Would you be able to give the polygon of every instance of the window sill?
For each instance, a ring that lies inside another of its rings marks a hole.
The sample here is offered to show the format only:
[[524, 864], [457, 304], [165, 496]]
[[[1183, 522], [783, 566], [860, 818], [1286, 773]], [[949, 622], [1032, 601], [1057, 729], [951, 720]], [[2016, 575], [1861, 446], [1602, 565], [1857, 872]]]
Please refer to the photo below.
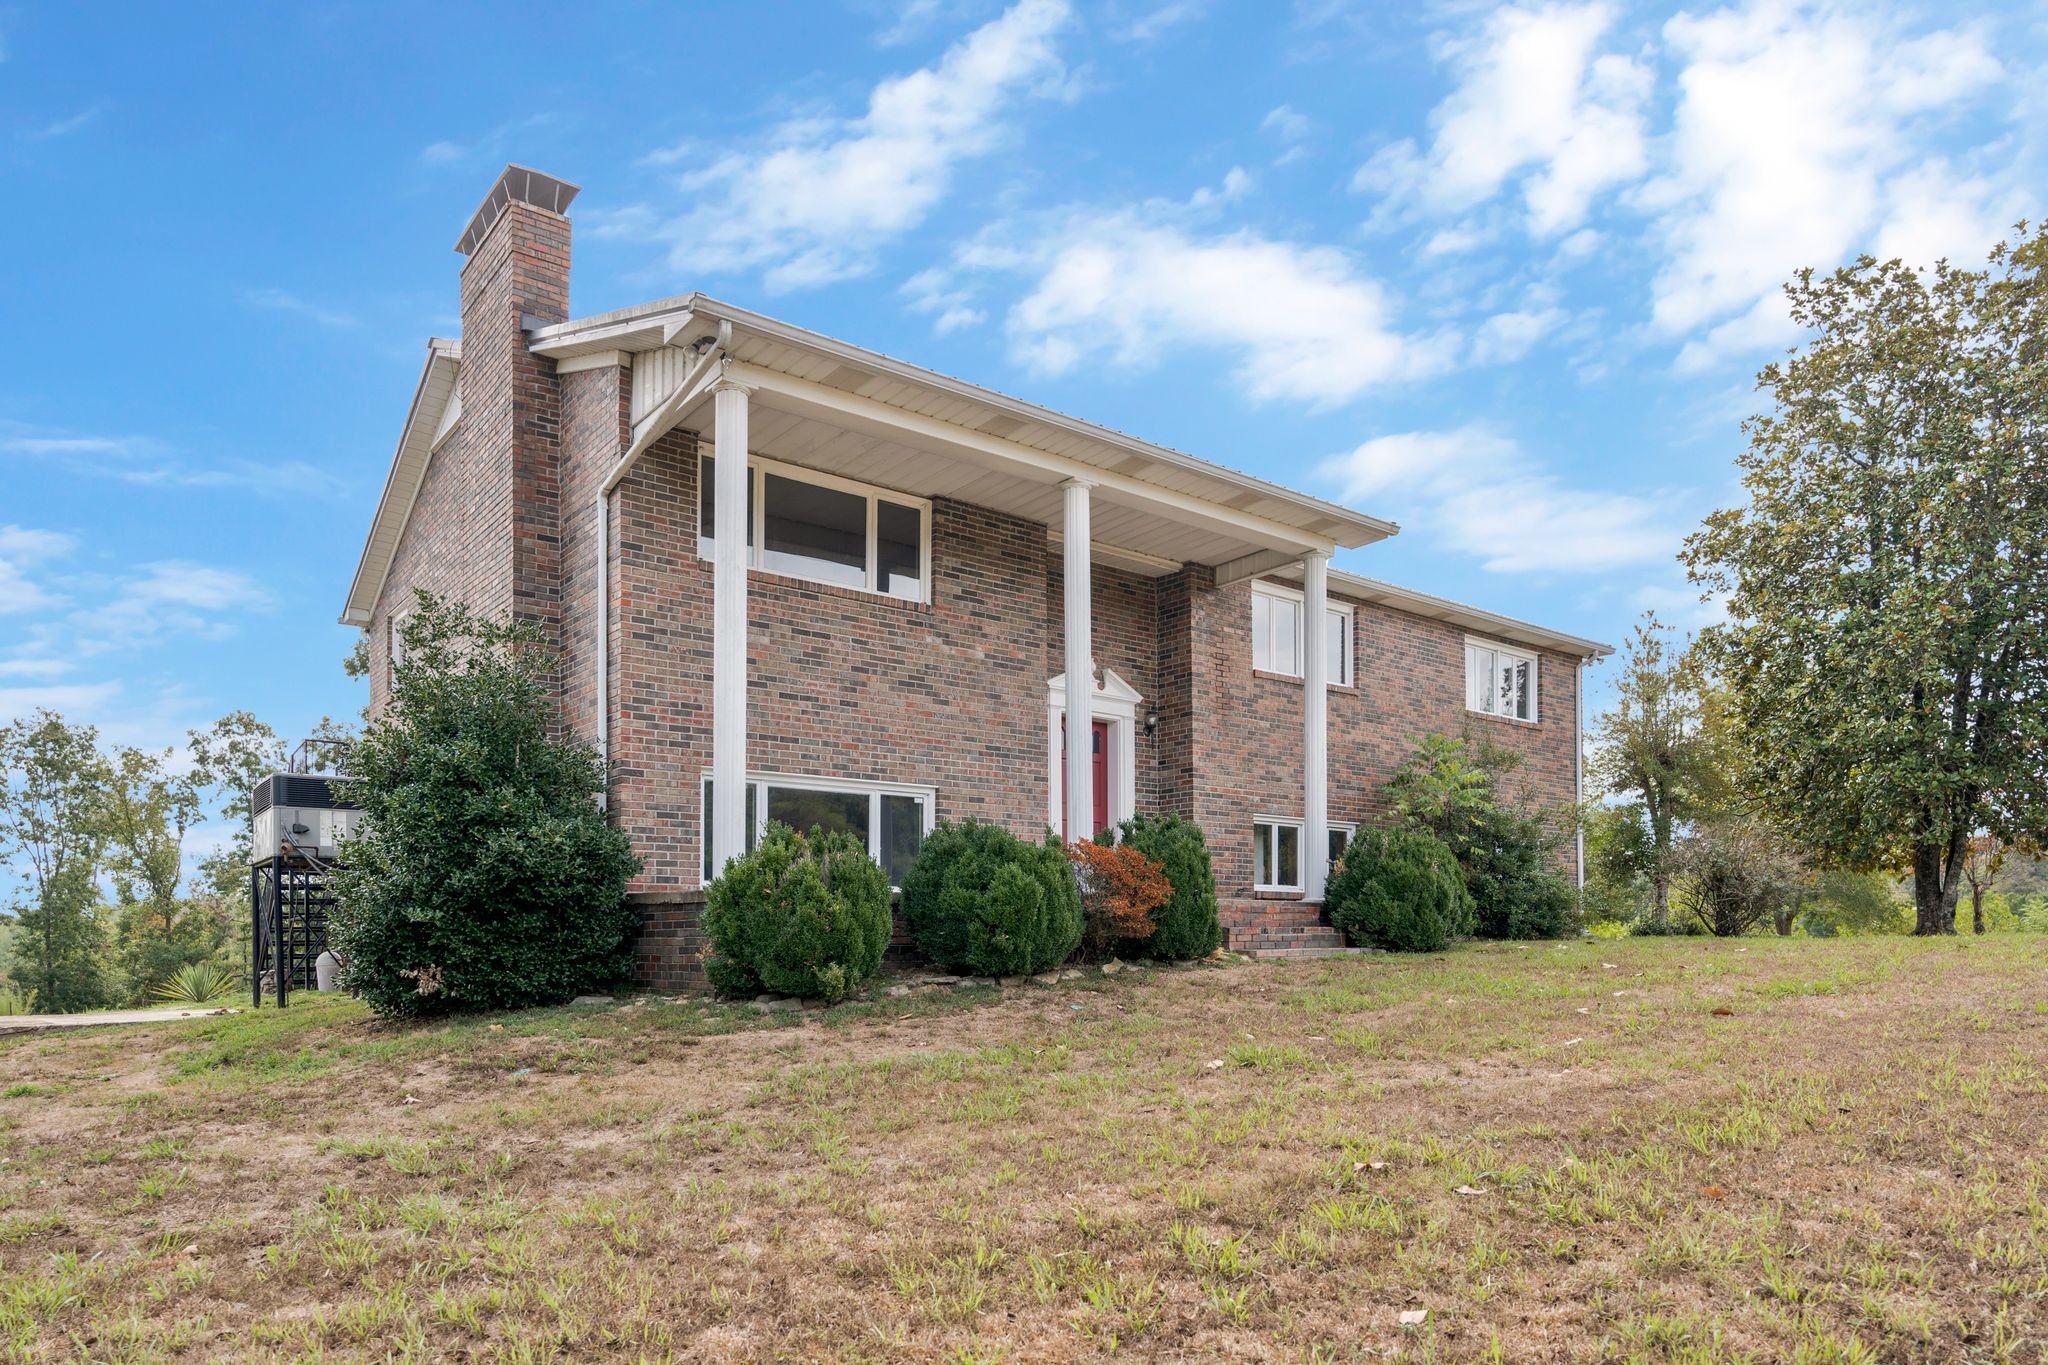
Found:
[[[906, 598], [865, 588], [859, 588], [816, 580], [750, 565], [748, 569], [749, 584], [759, 581], [783, 585], [809, 593], [899, 608], [918, 614], [931, 614], [934, 606], [928, 601]], [[708, 567], [713, 561], [700, 554], [699, 561]]]
[[1476, 717], [1487, 721], [1528, 728], [1536, 728], [1540, 723], [1540, 718], [1526, 719], [1482, 711], [1467, 707], [1466, 712], [1467, 716]]
[[1290, 900], [1299, 901], [1305, 899], [1305, 889], [1300, 888], [1254, 887], [1252, 897], [1259, 900]]
[[[1304, 680], [1300, 675], [1283, 673], [1253, 668], [1252, 673], [1253, 678], [1300, 686], [1304, 686]], [[1326, 684], [1326, 689], [1331, 692], [1356, 694], [1359, 690], [1355, 685], [1332, 682]]]

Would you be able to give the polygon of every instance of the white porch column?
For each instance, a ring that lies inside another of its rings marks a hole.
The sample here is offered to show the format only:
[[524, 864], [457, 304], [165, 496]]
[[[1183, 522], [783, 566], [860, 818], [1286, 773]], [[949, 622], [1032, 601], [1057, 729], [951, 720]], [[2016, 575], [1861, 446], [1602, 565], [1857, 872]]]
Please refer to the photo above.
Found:
[[1327, 554], [1313, 551], [1304, 557], [1303, 668], [1304, 692], [1303, 770], [1304, 778], [1303, 829], [1303, 862], [1305, 899], [1318, 902], [1323, 899], [1327, 877], [1328, 852], [1327, 727], [1327, 688], [1329, 673], [1327, 614]]
[[714, 389], [715, 526], [714, 565], [712, 869], [719, 876], [730, 859], [744, 854], [746, 843], [745, 793], [747, 765], [747, 657], [748, 485], [748, 442], [749, 388], [723, 380]]
[[1093, 836], [1093, 799], [1092, 710], [1094, 691], [1091, 614], [1092, 596], [1090, 498], [1091, 482], [1072, 478], [1062, 485], [1064, 492], [1063, 539], [1064, 573], [1064, 673], [1065, 693], [1064, 836], [1076, 842]]

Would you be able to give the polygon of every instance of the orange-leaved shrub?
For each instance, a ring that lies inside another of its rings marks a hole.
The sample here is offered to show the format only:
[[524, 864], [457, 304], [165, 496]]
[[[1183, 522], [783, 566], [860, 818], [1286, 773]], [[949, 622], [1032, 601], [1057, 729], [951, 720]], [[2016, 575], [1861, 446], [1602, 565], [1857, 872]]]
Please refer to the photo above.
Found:
[[1103, 960], [1113, 955], [1121, 942], [1149, 939], [1156, 929], [1155, 914], [1174, 891], [1161, 864], [1130, 845], [1081, 842], [1066, 844], [1067, 857], [1074, 863], [1084, 911], [1084, 926], [1080, 955], [1089, 960]]

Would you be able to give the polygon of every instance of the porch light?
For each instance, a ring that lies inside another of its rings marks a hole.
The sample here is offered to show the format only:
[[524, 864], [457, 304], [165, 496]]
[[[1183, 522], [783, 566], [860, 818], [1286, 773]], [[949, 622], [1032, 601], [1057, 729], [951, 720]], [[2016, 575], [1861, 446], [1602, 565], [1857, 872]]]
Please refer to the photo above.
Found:
[[1159, 721], [1157, 710], [1148, 710], [1145, 719], [1144, 732], [1148, 738], [1154, 737]]

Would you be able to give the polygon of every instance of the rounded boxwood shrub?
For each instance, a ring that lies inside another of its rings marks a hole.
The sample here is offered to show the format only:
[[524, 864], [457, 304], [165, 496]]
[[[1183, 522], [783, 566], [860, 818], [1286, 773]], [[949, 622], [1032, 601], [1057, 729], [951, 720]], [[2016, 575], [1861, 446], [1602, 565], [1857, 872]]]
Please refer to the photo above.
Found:
[[1084, 919], [1077, 885], [1063, 848], [1056, 840], [1040, 846], [1021, 840], [1004, 828], [971, 819], [960, 823], [940, 822], [925, 839], [902, 887], [902, 911], [911, 934], [928, 958], [948, 969], [989, 976], [1034, 975], [1066, 961], [1080, 943]]
[[1202, 829], [1177, 814], [1137, 816], [1122, 823], [1116, 832], [1117, 841], [1135, 848], [1162, 867], [1173, 892], [1154, 914], [1154, 932], [1143, 940], [1127, 940], [1121, 951], [1160, 960], [1184, 961], [1204, 958], [1215, 952], [1223, 942], [1211, 858]]
[[891, 935], [888, 877], [868, 854], [863, 842], [848, 832], [814, 830], [807, 836], [775, 821], [752, 851], [736, 860], [708, 887], [702, 925], [714, 953], [704, 964], [713, 986], [725, 995], [752, 995], [762, 991], [837, 1002], [877, 971]]
[[1358, 831], [1328, 881], [1325, 906], [1330, 920], [1352, 943], [1397, 951], [1442, 951], [1453, 937], [1471, 932], [1474, 907], [1456, 858], [1442, 841], [1426, 831], [1393, 827], [1369, 827]]

